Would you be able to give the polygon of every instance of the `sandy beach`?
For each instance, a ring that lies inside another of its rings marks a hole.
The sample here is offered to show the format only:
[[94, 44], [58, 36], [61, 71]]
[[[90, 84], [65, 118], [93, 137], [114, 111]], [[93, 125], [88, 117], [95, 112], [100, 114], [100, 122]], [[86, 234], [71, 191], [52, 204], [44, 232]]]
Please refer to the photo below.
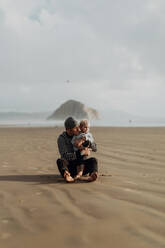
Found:
[[89, 183], [82, 181], [67, 185], [60, 176], [56, 164], [56, 160], [59, 156], [56, 141], [63, 128], [57, 127], [48, 128], [0, 128], [0, 247], [5, 248], [70, 247], [83, 247], [142, 248], [165, 248], [165, 242], [165, 128], [103, 128], [99, 127], [90, 129], [98, 145], [98, 152], [92, 154], [99, 160], [99, 179], [95, 182]]

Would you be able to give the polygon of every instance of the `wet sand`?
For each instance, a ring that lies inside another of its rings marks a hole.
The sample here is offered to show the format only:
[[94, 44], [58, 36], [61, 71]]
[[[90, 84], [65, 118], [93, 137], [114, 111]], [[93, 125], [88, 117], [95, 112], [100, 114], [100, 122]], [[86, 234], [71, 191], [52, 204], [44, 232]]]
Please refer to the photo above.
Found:
[[165, 248], [165, 128], [91, 128], [92, 132], [98, 145], [98, 152], [91, 154], [96, 156], [99, 162], [99, 177], [97, 181], [92, 183], [87, 183], [83, 181], [70, 184], [65, 183], [60, 176], [56, 166], [56, 160], [59, 156], [56, 141], [63, 128], [0, 128], [0, 247], [4, 248], [69, 247], [83, 247], [144, 248]]

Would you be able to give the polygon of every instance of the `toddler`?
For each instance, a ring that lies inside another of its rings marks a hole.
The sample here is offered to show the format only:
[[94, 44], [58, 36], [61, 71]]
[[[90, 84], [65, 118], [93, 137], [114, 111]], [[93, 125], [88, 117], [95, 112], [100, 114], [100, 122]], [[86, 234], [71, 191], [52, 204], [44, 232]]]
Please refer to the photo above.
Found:
[[84, 167], [83, 160], [87, 159], [85, 155], [83, 155], [83, 151], [87, 146], [90, 150], [92, 144], [94, 141], [92, 134], [89, 131], [89, 124], [88, 120], [82, 120], [79, 125], [80, 131], [76, 134], [78, 135], [73, 136], [72, 140], [73, 148], [74, 146], [74, 151], [80, 150], [81, 157], [80, 160], [80, 164], [81, 165], [77, 166], [77, 174], [75, 178], [76, 179], [80, 178], [83, 174]]

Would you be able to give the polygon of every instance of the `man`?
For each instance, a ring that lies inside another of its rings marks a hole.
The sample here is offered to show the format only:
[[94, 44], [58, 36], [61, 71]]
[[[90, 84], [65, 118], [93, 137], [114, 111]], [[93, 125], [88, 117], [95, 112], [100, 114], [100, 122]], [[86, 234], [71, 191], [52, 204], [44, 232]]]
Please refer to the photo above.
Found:
[[[79, 164], [80, 159], [79, 159], [82, 154], [82, 150], [80, 155], [80, 150], [79, 150], [75, 152], [72, 145], [71, 141], [73, 137], [73, 136], [77, 134], [77, 130], [79, 127], [77, 122], [74, 118], [70, 117], [69, 117], [65, 120], [64, 124], [66, 131], [65, 131], [60, 135], [59, 136], [57, 141], [58, 145], [59, 152], [61, 156], [61, 158], [57, 160], [57, 165], [59, 170], [61, 174], [67, 182], [74, 182], [74, 177], [76, 176], [77, 172], [77, 167]], [[94, 181], [97, 179], [98, 173], [98, 167], [96, 158], [91, 157], [83, 161], [84, 165], [84, 170], [83, 175], [85, 175], [89, 173], [89, 176], [88, 181]], [[90, 151], [89, 148], [84, 148], [83, 153], [83, 155], [88, 156], [90, 155]], [[97, 150], [96, 145], [95, 143], [92, 143], [91, 146], [92, 151], [96, 151]]]

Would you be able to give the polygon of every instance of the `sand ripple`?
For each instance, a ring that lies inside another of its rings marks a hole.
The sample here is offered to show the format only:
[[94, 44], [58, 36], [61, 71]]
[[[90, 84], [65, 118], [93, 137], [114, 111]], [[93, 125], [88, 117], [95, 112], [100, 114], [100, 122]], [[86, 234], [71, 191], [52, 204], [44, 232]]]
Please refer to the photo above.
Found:
[[98, 144], [98, 151], [97, 156], [99, 163], [99, 180], [93, 183], [86, 183], [78, 182], [74, 184], [66, 184], [60, 176], [55, 164], [58, 156], [56, 141], [58, 134], [63, 130], [50, 128], [0, 128], [0, 150], [1, 154], [0, 161], [0, 247], [7, 248], [21, 247], [24, 243], [24, 248], [43, 247], [92, 247], [155, 248], [165, 248], [165, 242], [165, 156], [164, 152], [165, 146], [165, 128], [97, 128], [92, 130]]

